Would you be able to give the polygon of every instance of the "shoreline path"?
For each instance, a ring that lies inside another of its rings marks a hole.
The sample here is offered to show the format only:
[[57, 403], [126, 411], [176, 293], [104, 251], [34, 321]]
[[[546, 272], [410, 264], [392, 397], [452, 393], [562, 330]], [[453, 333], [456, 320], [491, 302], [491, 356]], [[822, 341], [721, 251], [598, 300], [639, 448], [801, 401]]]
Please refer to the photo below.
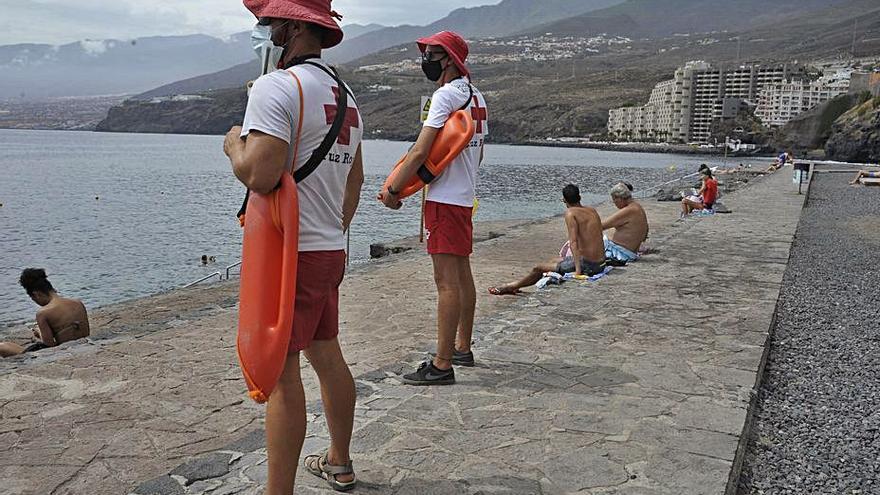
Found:
[[[786, 168], [723, 198], [733, 214], [688, 219], [675, 225], [679, 204], [644, 201], [652, 227], [651, 245], [659, 251], [594, 283], [576, 282], [519, 297], [488, 296], [485, 287], [506, 281], [554, 254], [565, 235], [559, 217], [508, 228], [500, 237], [477, 243], [472, 261], [479, 295], [474, 348], [479, 367], [461, 369], [454, 387], [426, 388], [401, 386], [394, 375], [424, 358], [435, 335], [434, 295], [429, 257], [420, 252], [404, 253], [353, 269], [342, 288], [341, 340], [359, 389], [353, 451], [361, 493], [406, 494], [612, 494], [718, 494], [735, 482], [742, 434], [804, 197], [796, 195]], [[261, 407], [248, 401], [234, 353], [236, 285], [226, 284], [183, 290], [108, 307], [94, 313], [95, 326], [110, 329], [90, 341], [0, 363], [0, 478], [8, 494], [258, 493], [266, 472]], [[304, 372], [310, 423], [304, 454], [326, 446], [326, 433], [313, 372]], [[300, 471], [297, 493], [326, 493], [320, 480]], [[599, 207], [604, 217], [613, 207]]]

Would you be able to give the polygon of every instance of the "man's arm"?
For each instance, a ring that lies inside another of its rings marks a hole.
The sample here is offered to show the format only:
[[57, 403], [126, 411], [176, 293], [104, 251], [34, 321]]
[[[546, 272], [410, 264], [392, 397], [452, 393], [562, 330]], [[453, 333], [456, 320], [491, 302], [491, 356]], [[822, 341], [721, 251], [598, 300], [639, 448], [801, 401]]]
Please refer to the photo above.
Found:
[[224, 151], [231, 161], [234, 174], [248, 189], [261, 194], [269, 194], [278, 184], [286, 168], [289, 144], [281, 139], [252, 129], [245, 140], [240, 137], [241, 127], [236, 125], [227, 133], [224, 143]]
[[566, 212], [565, 219], [569, 237], [569, 244], [575, 265], [575, 275], [581, 275], [581, 267], [580, 260], [581, 258], [580, 247], [578, 243], [578, 226], [573, 214]]
[[627, 223], [630, 212], [626, 207], [617, 211], [613, 214], [602, 221], [602, 231], [612, 228], [618, 229]]
[[[429, 155], [432, 146], [440, 129], [427, 126], [424, 126], [419, 135], [416, 142], [410, 150], [395, 179], [390, 185], [391, 189], [398, 192], [403, 188], [416, 173], [419, 167], [425, 162]], [[399, 200], [397, 196], [388, 194], [387, 189], [381, 191], [380, 198], [386, 206], [393, 207], [399, 205]]]
[[49, 346], [56, 346], [57, 344], [53, 330], [51, 328], [45, 315], [41, 313], [37, 313], [36, 318], [36, 322], [39, 328], [40, 337], [43, 343]]
[[343, 225], [344, 231], [347, 231], [355, 214], [359, 204], [360, 193], [364, 179], [361, 144], [357, 149], [353, 163], [347, 178], [343, 203]]

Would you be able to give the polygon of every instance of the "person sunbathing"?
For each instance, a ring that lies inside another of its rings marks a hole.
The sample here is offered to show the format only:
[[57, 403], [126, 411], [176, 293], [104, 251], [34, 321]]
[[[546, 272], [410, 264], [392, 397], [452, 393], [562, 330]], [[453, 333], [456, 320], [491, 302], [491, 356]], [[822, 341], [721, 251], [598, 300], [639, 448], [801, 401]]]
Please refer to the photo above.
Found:
[[718, 184], [717, 180], [713, 178], [711, 170], [707, 168], [701, 168], [700, 173], [702, 176], [702, 185], [696, 197], [687, 197], [682, 199], [680, 220], [683, 219], [692, 212], [696, 210], [711, 210], [714, 205], [717, 198], [718, 190], [717, 188]]
[[602, 230], [614, 228], [614, 233], [610, 239], [604, 237], [605, 258], [624, 263], [637, 260], [640, 246], [648, 236], [649, 228], [646, 213], [640, 204], [632, 198], [632, 191], [629, 185], [624, 183], [617, 183], [610, 191], [611, 198], [618, 211], [602, 221]]
[[524, 287], [533, 285], [539, 281], [545, 272], [555, 272], [560, 274], [575, 273], [575, 277], [596, 275], [605, 269], [605, 249], [603, 241], [601, 219], [593, 207], [581, 205], [581, 196], [577, 186], [570, 184], [563, 188], [563, 201], [566, 205], [565, 222], [569, 238], [570, 254], [535, 266], [524, 278], [506, 285], [489, 287], [489, 293], [495, 295], [516, 294]]
[[880, 178], [880, 170], [870, 171], [872, 170], [859, 170], [855, 177], [849, 184], [854, 185], [858, 183], [863, 178]]
[[35, 351], [56, 346], [62, 343], [87, 337], [90, 333], [89, 321], [86, 309], [81, 301], [60, 296], [48, 280], [45, 271], [41, 269], [28, 268], [23, 271], [20, 278], [20, 283], [34, 302], [42, 307], [36, 314], [37, 328], [33, 329], [34, 341], [26, 346], [5, 342], [0, 344], [0, 357], [7, 357]]

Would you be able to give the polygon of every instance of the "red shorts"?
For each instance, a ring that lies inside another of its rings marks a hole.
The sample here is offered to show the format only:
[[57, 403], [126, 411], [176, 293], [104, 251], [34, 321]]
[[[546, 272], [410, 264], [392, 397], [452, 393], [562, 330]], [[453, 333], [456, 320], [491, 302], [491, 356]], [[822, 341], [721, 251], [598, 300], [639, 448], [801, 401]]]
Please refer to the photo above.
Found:
[[297, 282], [295, 302], [294, 319], [288, 353], [294, 353], [308, 348], [313, 340], [333, 340], [338, 334], [338, 312], [339, 286], [343, 280], [345, 269], [345, 250], [335, 251], [304, 251], [298, 253]]
[[427, 235], [427, 253], [432, 254], [450, 254], [460, 256], [469, 256], [472, 252], [472, 208], [428, 201], [425, 206], [425, 224]]

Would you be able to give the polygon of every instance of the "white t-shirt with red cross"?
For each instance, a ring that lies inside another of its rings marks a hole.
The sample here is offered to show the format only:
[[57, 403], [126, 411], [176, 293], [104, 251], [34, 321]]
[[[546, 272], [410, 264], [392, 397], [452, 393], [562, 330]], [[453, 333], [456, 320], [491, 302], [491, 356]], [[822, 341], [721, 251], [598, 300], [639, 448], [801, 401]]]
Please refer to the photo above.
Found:
[[469, 207], [473, 206], [481, 154], [485, 138], [488, 134], [486, 102], [481, 93], [471, 85], [468, 79], [463, 77], [445, 84], [433, 93], [429, 112], [424, 126], [441, 129], [452, 113], [460, 109], [467, 103], [468, 105], [464, 110], [470, 112], [475, 122], [475, 134], [468, 146], [459, 155], [429, 186], [427, 200], [447, 204]]
[[[287, 70], [274, 71], [257, 79], [251, 89], [241, 135], [246, 136], [252, 131], [258, 131], [283, 140], [290, 145], [288, 161], [293, 161], [295, 170], [304, 165], [328, 133], [337, 112], [336, 95], [339, 90], [334, 80], [320, 68], [307, 64], [299, 64]], [[345, 247], [343, 228], [342, 206], [347, 178], [363, 134], [363, 123], [354, 98], [349, 94], [346, 116], [338, 138], [321, 164], [306, 178], [297, 185], [300, 217], [299, 234], [299, 251], [341, 250]], [[292, 71], [302, 84], [303, 98], [303, 118], [297, 157], [292, 157], [299, 118], [300, 95]], [[315, 62], [327, 67], [326, 63], [319, 59], [310, 59]]]

